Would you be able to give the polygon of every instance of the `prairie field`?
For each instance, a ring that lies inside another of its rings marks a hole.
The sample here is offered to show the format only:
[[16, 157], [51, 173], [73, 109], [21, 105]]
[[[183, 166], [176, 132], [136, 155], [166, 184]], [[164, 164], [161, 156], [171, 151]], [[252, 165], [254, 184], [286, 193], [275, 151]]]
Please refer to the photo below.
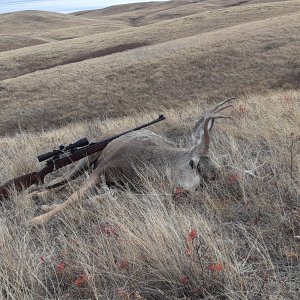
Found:
[[[217, 123], [213, 138], [212, 157], [224, 166], [219, 179], [206, 185], [193, 194], [180, 193], [172, 183], [156, 185], [152, 182], [164, 182], [164, 174], [153, 174], [153, 170], [143, 177], [143, 192], [139, 193], [128, 190], [108, 189], [104, 184], [87, 194], [79, 203], [68, 209], [44, 226], [31, 226], [30, 219], [41, 213], [39, 207], [43, 204], [60, 203], [73, 191], [79, 188], [88, 175], [82, 176], [63, 190], [38, 199], [26, 197], [29, 192], [13, 193], [10, 199], [2, 202], [1, 215], [0, 261], [1, 291], [4, 299], [299, 299], [299, 258], [300, 212], [299, 208], [300, 186], [300, 143], [295, 142], [291, 149], [291, 138], [299, 141], [300, 113], [300, 91], [277, 91], [263, 95], [246, 95], [235, 103], [231, 115], [234, 119]], [[4, 182], [14, 176], [40, 168], [35, 159], [36, 155], [44, 152], [65, 141], [70, 142], [84, 136], [96, 141], [104, 132], [114, 128], [121, 131], [141, 123], [141, 119], [152, 119], [156, 115], [146, 114], [142, 116], [80, 123], [47, 132], [22, 132], [2, 139], [0, 157], [2, 167], [0, 181]], [[191, 129], [204, 106], [194, 105], [185, 110], [168, 110], [166, 122], [153, 126], [152, 130], [182, 145], [188, 142]], [[65, 175], [65, 168], [50, 176], [48, 180]], [[255, 175], [250, 177], [245, 170]]]
[[150, 166], [140, 174], [141, 186], [133, 190], [128, 186], [108, 187], [104, 181], [44, 225], [33, 225], [31, 220], [42, 214], [40, 206], [61, 203], [89, 179], [91, 173], [87, 171], [64, 187], [34, 198], [30, 193], [41, 190], [54, 179], [66, 176], [74, 166], [70, 165], [47, 176], [45, 184], [22, 191], [11, 190], [9, 198], [0, 200], [0, 299], [18, 300], [23, 299], [119, 299], [123, 300], [162, 299], [299, 300], [300, 295], [300, 1], [175, 0], [171, 1], [119, 5], [99, 10], [63, 14], [38, 11], [27, 11], [0, 15], [0, 165], [0, 186], [12, 178], [42, 169], [44, 164], [37, 161], [36, 156], [85, 137], [92, 141], [98, 141], [110, 130], [121, 132], [151, 120], [164, 113], [166, 120], [148, 128], [182, 147], [189, 146], [192, 128], [204, 112], [226, 97], [238, 97], [227, 112], [231, 119], [217, 120], [211, 136], [210, 156], [221, 168], [216, 180], [206, 182], [194, 192], [188, 192]]

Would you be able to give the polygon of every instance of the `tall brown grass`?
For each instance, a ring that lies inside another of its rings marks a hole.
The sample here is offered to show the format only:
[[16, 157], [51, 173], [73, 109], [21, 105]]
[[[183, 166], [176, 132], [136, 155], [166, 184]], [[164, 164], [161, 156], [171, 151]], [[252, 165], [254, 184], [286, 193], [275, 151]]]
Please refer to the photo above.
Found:
[[[222, 174], [217, 181], [208, 183], [195, 193], [187, 195], [177, 187], [162, 183], [155, 186], [152, 176], [158, 176], [151, 172], [143, 177], [144, 187], [140, 193], [125, 189], [109, 189], [103, 184], [85, 196], [81, 202], [66, 210], [64, 214], [42, 227], [33, 227], [29, 223], [42, 203], [61, 202], [74, 190], [78, 188], [88, 174], [70, 184], [68, 188], [52, 194], [49, 198], [31, 200], [25, 197], [28, 192], [13, 194], [12, 198], [2, 203], [0, 214], [0, 293], [4, 299], [299, 299], [299, 241], [294, 237], [300, 234], [299, 200], [300, 196], [300, 142], [294, 144], [293, 179], [290, 175], [290, 136], [293, 131], [295, 137], [299, 137], [300, 119], [300, 90], [291, 90], [259, 95], [253, 94], [243, 97], [235, 104], [232, 112], [233, 120], [218, 123], [214, 129], [211, 153], [212, 157], [223, 165]], [[101, 133], [113, 128], [123, 129], [152, 118], [153, 114], [149, 113], [139, 117], [79, 123], [48, 132], [22, 132], [13, 136], [0, 139], [1, 183], [12, 177], [38, 168], [35, 158], [36, 154], [49, 150], [61, 143], [68, 143], [86, 135], [92, 140], [100, 139]], [[183, 110], [169, 110], [165, 124], [154, 125], [152, 129], [181, 144], [188, 143], [190, 130], [205, 107], [195, 104]], [[62, 175], [68, 169], [64, 169], [51, 177]], [[163, 180], [163, 173], [157, 179]]]

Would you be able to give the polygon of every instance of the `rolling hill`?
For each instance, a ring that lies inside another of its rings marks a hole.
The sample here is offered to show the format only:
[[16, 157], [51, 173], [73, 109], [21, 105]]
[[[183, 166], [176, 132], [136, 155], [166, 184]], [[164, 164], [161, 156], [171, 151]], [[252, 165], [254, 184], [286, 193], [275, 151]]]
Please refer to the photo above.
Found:
[[[211, 12], [207, 12], [163, 22], [163, 23], [155, 24], [118, 31], [112, 33], [98, 34], [51, 44], [51, 48], [47, 45], [3, 53], [0, 57], [2, 64], [2, 72], [0, 75], [0, 79], [12, 78], [39, 70], [48, 69], [53, 67], [96, 57], [103, 56], [124, 50], [136, 47], [162, 43], [163, 42], [184, 38], [207, 32], [211, 32], [223, 28], [228, 28], [240, 24], [262, 20], [278, 16], [282, 16], [300, 11], [300, 1], [294, 1], [290, 2], [282, 2], [270, 4], [262, 4], [243, 7], [236, 7], [229, 9], [222, 9]], [[162, 25], [165, 30], [160, 30]]]
[[17, 12], [2, 14], [0, 14], [0, 34], [6, 34], [11, 33], [18, 34], [22, 33], [24, 34], [28, 33], [39, 32], [47, 30], [52, 30], [56, 29], [72, 27], [82, 25], [87, 25], [96, 24], [97, 22], [89, 19], [58, 13], [42, 11], [20, 11], [22, 12]]
[[0, 52], [5, 51], [32, 46], [43, 44], [48, 42], [48, 40], [42, 38], [38, 38], [21, 35], [7, 34], [0, 34]]
[[95, 35], [0, 53], [2, 75], [0, 101], [2, 106], [0, 123], [2, 133], [14, 131], [17, 123], [24, 128], [31, 128], [33, 123], [37, 126], [54, 126], [78, 119], [105, 117], [113, 117], [143, 110], [154, 109], [158, 111], [170, 107], [182, 107], [191, 101], [204, 101], [226, 95], [239, 95], [255, 90], [286, 86], [298, 87], [299, 69], [299, 59], [300, 1], [295, 1], [239, 6], [207, 12], [154, 24]]
[[58, 29], [49, 31], [39, 32], [30, 35], [33, 37], [45, 39], [49, 39], [53, 41], [69, 40], [80, 37], [85, 37], [89, 35], [101, 34], [107, 32], [130, 28], [129, 26], [120, 21], [114, 21], [105, 19], [98, 20], [96, 24], [90, 25], [76, 26], [68, 28]]
[[94, 20], [82, 17], [78, 17], [66, 14], [42, 11], [22, 11], [12, 13], [0, 14], [0, 51], [5, 51], [36, 45], [58, 40], [69, 39], [77, 37], [86, 36], [90, 34], [100, 33], [127, 28], [128, 26], [122, 22], [103, 18], [103, 20]]
[[244, 1], [238, 0], [172, 0], [170, 1], [136, 3], [121, 5], [116, 5], [103, 9], [99, 10], [85, 11], [73, 13], [75, 15], [93, 19], [101, 19], [106, 16], [109, 16], [111, 20], [116, 20], [124, 22], [131, 26], [142, 26], [148, 24], [195, 14], [207, 11], [211, 11], [223, 8], [261, 3], [276, 2], [271, 0], [248, 0]]
[[[32, 47], [15, 51], [11, 51], [0, 55], [0, 60], [2, 63], [2, 71], [0, 75], [0, 80], [15, 77], [43, 69], [48, 69], [57, 66], [105, 55], [120, 52], [120, 48], [125, 50], [133, 48], [134, 45], [139, 46], [152, 45], [187, 37], [224, 28], [228, 28], [240, 24], [262, 20], [278, 16], [282, 16], [300, 11], [300, 1], [293, 1], [291, 2], [282, 2], [270, 4], [263, 4], [223, 9], [207, 12], [163, 22], [163, 27], [161, 23], [144, 26], [137, 28], [129, 28], [125, 30], [117, 31], [112, 34], [108, 32], [104, 34], [89, 35], [85, 37], [74, 39], [37, 47]], [[77, 30], [72, 28], [73, 31]]]

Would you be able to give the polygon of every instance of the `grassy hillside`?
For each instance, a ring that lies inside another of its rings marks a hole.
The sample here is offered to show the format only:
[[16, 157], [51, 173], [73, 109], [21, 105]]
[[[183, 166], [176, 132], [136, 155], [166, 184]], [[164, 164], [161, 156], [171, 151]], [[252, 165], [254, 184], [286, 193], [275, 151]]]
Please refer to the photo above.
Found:
[[41, 38], [37, 38], [20, 35], [16, 35], [10, 34], [9, 35], [5, 34], [0, 34], [0, 52], [5, 51], [7, 51], [20, 48], [32, 46], [47, 43], [48, 41], [46, 40]]
[[47, 41], [51, 41], [71, 39], [99, 33], [123, 29], [139, 25], [143, 25], [172, 19], [205, 11], [219, 9], [223, 7], [239, 6], [244, 4], [269, 2], [261, 0], [242, 2], [235, 0], [224, 2], [220, 1], [216, 2], [210, 0], [208, 1], [179, 1], [157, 2], [149, 2], [114, 6], [105, 9], [74, 13], [69, 15], [43, 11], [27, 11], [8, 13], [0, 15], [0, 42], [1, 46], [0, 51], [4, 51], [41, 44]]
[[[249, 22], [167, 42], [91, 59], [85, 53], [80, 58], [85, 59], [74, 64], [70, 55], [69, 64], [1, 81], [0, 102], [2, 106], [1, 115], [1, 134], [16, 130], [16, 123], [25, 128], [47, 126], [54, 126], [83, 118], [106, 117], [113, 117], [139, 111], [154, 110], [159, 111], [169, 107], [183, 107], [192, 101], [206, 100], [227, 95], [240, 95], [251, 91], [288, 85], [293, 88], [299, 86], [299, 47], [300, 13], [298, 12], [253, 22]], [[32, 64], [33, 71], [39, 61], [37, 54]], [[32, 65], [22, 64], [27, 71]], [[43, 61], [47, 58], [43, 55]], [[7, 60], [13, 64], [13, 60]], [[22, 67], [17, 68], [22, 71]]]
[[100, 34], [105, 32], [109, 32], [124, 29], [129, 28], [129, 26], [119, 21], [114, 21], [104, 18], [102, 20], [98, 20], [97, 23], [98, 24], [79, 26], [75, 26], [70, 28], [66, 28], [48, 31], [43, 32], [43, 31], [33, 34], [34, 37], [50, 39], [53, 41], [55, 41], [74, 39], [80, 37], [84, 37], [90, 35]]
[[[262, 20], [282, 15], [286, 17], [285, 21], [288, 22], [288, 14], [293, 14], [300, 11], [300, 1], [293, 1], [268, 4], [254, 5], [243, 7], [237, 7], [198, 14], [191, 16], [137, 28], [124, 30], [112, 33], [100, 34], [50, 44], [37, 47], [32, 47], [25, 49], [21, 49], [0, 54], [0, 60], [2, 63], [2, 71], [0, 75], [0, 79], [12, 78], [39, 70], [46, 69], [59, 65], [65, 65], [70, 63], [110, 54], [120, 51], [119, 48], [127, 49], [126, 45], [134, 44], [141, 45], [147, 45], [158, 44], [163, 42], [176, 40], [181, 43], [179, 39], [196, 35], [201, 33], [212, 32], [219, 29], [226, 28], [230, 31], [230, 27], [240, 24]], [[58, 31], [51, 31], [47, 36], [56, 35]], [[252, 31], [244, 27], [246, 34], [251, 34]], [[289, 24], [280, 23], [279, 27], [283, 28]], [[68, 34], [69, 30], [64, 29], [60, 31]], [[74, 32], [76, 28], [69, 29]], [[88, 27], [82, 27], [84, 31]]]
[[0, 14], [0, 51], [6, 51], [42, 44], [53, 41], [58, 40], [76, 37], [79, 36], [86, 35], [90, 32], [97, 33], [123, 28], [126, 26], [117, 26], [116, 22], [103, 22], [69, 15], [43, 11], [22, 11], [12, 13]]
[[113, 20], [119, 20], [131, 26], [142, 26], [148, 24], [195, 14], [207, 11], [211, 11], [227, 7], [242, 6], [259, 3], [276, 2], [271, 0], [249, 0], [245, 1], [235, 0], [170, 0], [172, 1], [154, 2], [136, 3], [112, 6], [104, 9], [98, 10], [85, 11], [73, 13], [75, 15], [93, 19], [101, 19], [106, 16], [108, 16]]
[[[300, 0], [274, 2], [270, 0], [175, 0], [166, 2], [151, 2], [116, 6], [100, 10], [81, 12], [68, 15], [47, 12], [29, 11], [0, 15], [0, 185], [12, 178], [41, 169], [36, 156], [85, 137], [94, 142], [111, 129], [123, 131], [148, 121], [163, 112], [168, 119], [150, 128], [181, 146], [189, 144], [191, 130], [203, 111], [225, 97], [239, 96], [230, 111], [231, 120], [217, 120], [212, 136], [210, 155], [221, 167], [219, 177], [189, 194], [152, 169], [141, 173], [142, 188], [136, 190], [108, 188], [104, 183], [84, 195], [83, 199], [43, 226], [33, 226], [30, 220], [41, 213], [41, 204], [62, 203], [71, 193], [80, 188], [89, 175], [85, 174], [62, 189], [40, 197], [28, 197], [37, 187], [21, 192], [12, 191], [9, 199], [0, 202], [0, 299], [18, 300], [119, 299], [123, 300], [204, 299], [222, 300], [299, 299], [300, 283], [300, 78]], [[46, 183], [71, 171], [72, 165], [47, 175]]]
[[129, 26], [120, 21], [116, 21], [105, 18], [101, 20], [96, 20], [64, 14], [42, 11], [23, 11], [21, 12], [17, 12], [4, 14], [0, 14], [0, 51], [6, 51], [45, 43], [58, 40], [71, 39], [77, 37], [86, 36], [92, 34], [100, 33], [123, 29]]
[[0, 14], [0, 34], [14, 33], [14, 34], [38, 32], [46, 30], [50, 30], [77, 26], [82, 25], [87, 25], [96, 24], [96, 21], [64, 14], [42, 11], [20, 11], [22, 12], [17, 12], [2, 14]]
[[[32, 227], [28, 220], [40, 213], [38, 207], [44, 203], [61, 202], [85, 180], [85, 176], [72, 183], [68, 188], [42, 199], [32, 199], [26, 196], [28, 192], [13, 194], [11, 199], [2, 203], [0, 211], [0, 264], [1, 284], [0, 289], [3, 299], [205, 299], [299, 299], [299, 250], [300, 220], [299, 216], [300, 180], [300, 143], [296, 141], [293, 148], [292, 175], [290, 170], [291, 160], [290, 138], [299, 139], [300, 117], [300, 90], [247, 95], [234, 104], [231, 121], [221, 121], [215, 126], [212, 144], [212, 158], [225, 165], [220, 178], [189, 195], [174, 193], [175, 185], [155, 185], [145, 174], [143, 194], [127, 190], [109, 190], [104, 185], [86, 195], [82, 201], [72, 207], [43, 227]], [[0, 183], [12, 177], [38, 168], [35, 155], [54, 148], [59, 144], [71, 142], [85, 135], [92, 140], [98, 139], [101, 133], [113, 128], [122, 130], [152, 118], [153, 114], [147, 113], [143, 115], [113, 120], [100, 118], [96, 121], [81, 123], [77, 122], [62, 128], [49, 131], [30, 133], [22, 132], [17, 135], [0, 139]], [[153, 126], [153, 130], [182, 144], [188, 141], [189, 133], [203, 110], [210, 106], [198, 103], [181, 110], [166, 110], [167, 120], [163, 123]], [[245, 169], [253, 172], [256, 177], [243, 175]], [[56, 176], [65, 174], [66, 170], [60, 170]], [[165, 182], [162, 174], [156, 181]]]

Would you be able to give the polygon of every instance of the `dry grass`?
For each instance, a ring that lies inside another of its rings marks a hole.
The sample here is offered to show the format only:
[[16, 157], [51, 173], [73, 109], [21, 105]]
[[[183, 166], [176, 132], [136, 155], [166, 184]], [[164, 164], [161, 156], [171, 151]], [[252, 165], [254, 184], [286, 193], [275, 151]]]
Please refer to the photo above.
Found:
[[0, 38], [1, 44], [0, 51], [6, 51], [46, 43], [44, 42], [67, 40], [85, 36], [128, 28], [132, 26], [143, 25], [163, 21], [207, 11], [211, 11], [225, 7], [237, 6], [247, 4], [270, 2], [262, 0], [241, 2], [236, 0], [215, 2], [210, 0], [206, 1], [180, 1], [156, 2], [150, 2], [115, 6], [104, 9], [91, 11], [73, 13], [69, 15], [43, 11], [28, 11], [0, 14]]
[[70, 39], [117, 30], [128, 28], [127, 25], [120, 21], [114, 21], [107, 18], [103, 18], [100, 20], [95, 20], [64, 14], [42, 11], [23, 11], [14, 13], [0, 14], [0, 51], [5, 51], [27, 47], [54, 41]]
[[[133, 3], [122, 5], [115, 5], [104, 9], [78, 12], [73, 13], [73, 15], [94, 19], [101, 19], [104, 17], [108, 17], [112, 20], [120, 21], [131, 26], [142, 26], [168, 20], [170, 20], [203, 12], [212, 11], [228, 7], [228, 8], [238, 6], [245, 6], [252, 4], [274, 2], [273, 0], [249, 0], [245, 1], [237, 0], [170, 0], [172, 1], [156, 2]], [[278, 2], [284, 2], [279, 0]]]
[[[35, 156], [86, 136], [92, 141], [99, 140], [102, 134], [113, 128], [123, 131], [155, 117], [162, 112], [167, 116], [167, 120], [150, 128], [182, 145], [188, 144], [190, 130], [205, 108], [210, 107], [212, 102], [227, 96], [241, 96], [232, 111], [233, 121], [219, 121], [214, 129], [211, 156], [223, 166], [220, 177], [192, 194], [180, 193], [175, 184], [165, 183], [165, 176], [152, 170], [143, 174], [143, 191], [110, 189], [104, 184], [87, 194], [81, 202], [71, 207], [43, 227], [33, 227], [29, 222], [39, 211], [41, 204], [61, 203], [83, 183], [88, 174], [77, 179], [67, 187], [44, 198], [30, 199], [27, 192], [13, 193], [9, 200], [1, 202], [0, 215], [0, 299], [59, 299], [120, 299], [124, 300], [161, 299], [225, 299], [233, 300], [282, 299], [299, 299], [300, 289], [300, 203], [300, 76], [299, 69], [300, 0], [261, 4], [270, 1], [210, 0], [177, 0], [164, 3], [152, 3], [117, 6], [100, 11], [80, 12], [80, 16], [28, 12], [0, 15], [1, 32], [9, 42], [0, 49], [9, 50], [19, 46], [21, 42], [28, 46], [40, 37], [50, 43], [0, 53], [1, 78], [0, 83], [0, 180], [1, 184], [14, 177], [40, 169]], [[70, 171], [70, 166], [49, 175], [49, 181]], [[24, 39], [11, 39], [11, 31]], [[155, 24], [134, 28], [127, 28], [151, 23]], [[295, 143], [291, 150], [291, 137]]]
[[[189, 37], [96, 58], [36, 72], [15, 78], [1, 81], [0, 85], [2, 90], [0, 96], [1, 109], [0, 133], [8, 133], [17, 130], [16, 123], [26, 128], [49, 126], [55, 126], [75, 120], [99, 117], [114, 117], [140, 111], [154, 110], [159, 111], [169, 107], [184, 107], [187, 103], [200, 99], [207, 100], [217, 97], [239, 95], [251, 91], [265, 90], [269, 88], [277, 88], [281, 86], [299, 87], [299, 46], [300, 14], [298, 12], [264, 20], [241, 24]], [[31, 66], [35, 67], [46, 59], [48, 52], [44, 52], [42, 61], [37, 56]], [[28, 65], [22, 65], [28, 69]]]
[[41, 38], [37, 38], [19, 35], [14, 35], [0, 34], [0, 52], [5, 51], [31, 46], [42, 44], [44, 44], [48, 42], [47, 40]]
[[33, 34], [34, 37], [50, 39], [53, 41], [57, 41], [66, 40], [98, 34], [129, 28], [130, 27], [120, 22], [116, 21], [112, 21], [108, 19], [103, 18], [102, 20], [97, 21], [97, 24], [91, 25], [77, 26], [69, 28], [65, 28], [56, 30], [52, 30], [48, 32], [40, 32]]
[[17, 12], [2, 14], [0, 14], [0, 34], [22, 34], [38, 32], [59, 29], [63, 27], [65, 28], [77, 26], [82, 25], [89, 25], [96, 24], [97, 21], [65, 14], [51, 12], [41, 11], [20, 11], [22, 12]]
[[[103, 34], [89, 35], [90, 28], [98, 28], [99, 25], [89, 26], [85, 26], [44, 33], [39, 32], [34, 36], [45, 38], [65, 38], [74, 36], [74, 33], [77, 29], [79, 35], [86, 33], [88, 36], [60, 42], [3, 53], [0, 56], [2, 71], [0, 75], [0, 79], [4, 79], [16, 77], [36, 71], [51, 68], [60, 65], [64, 65], [73, 62], [80, 61], [79, 57], [83, 55], [88, 59], [93, 52], [131, 43], [142, 43], [150, 45], [157, 44], [169, 41], [176, 41], [180, 44], [185, 42], [179, 39], [195, 36], [204, 33], [212, 32], [212, 39], [214, 39], [215, 31], [228, 28], [230, 36], [231, 27], [246, 23], [265, 20], [279, 16], [285, 16], [285, 21], [275, 25], [281, 27], [285, 35], [285, 26], [289, 26], [288, 14], [293, 14], [300, 11], [300, 0], [267, 4], [261, 4], [242, 7], [229, 8], [206, 12], [191, 16], [137, 28], [129, 28], [124, 30], [109, 32]], [[245, 30], [245, 34], [252, 34], [254, 30], [249, 30], [251, 23], [240, 30]], [[107, 24], [112, 31], [114, 22], [104, 19], [102, 24]], [[260, 39], [260, 44], [265, 42]], [[122, 26], [118, 22], [117, 26]], [[227, 31], [222, 33], [226, 35]], [[202, 39], [199, 35], [198, 39]]]
[[[37, 212], [41, 202], [62, 202], [72, 190], [77, 189], [84, 177], [71, 184], [69, 188], [37, 202], [25, 199], [26, 192], [15, 195], [1, 206], [0, 245], [0, 289], [3, 299], [292, 299], [298, 299], [300, 286], [299, 241], [293, 237], [300, 234], [300, 214], [299, 210], [300, 188], [300, 141], [295, 145], [293, 163], [294, 170], [293, 179], [290, 178], [290, 135], [293, 131], [299, 138], [300, 118], [300, 91], [293, 90], [259, 95], [247, 95], [235, 104], [233, 112], [234, 120], [216, 124], [213, 141], [212, 157], [226, 166], [219, 181], [212, 182], [194, 194], [172, 196], [175, 187], [154, 186], [147, 176], [144, 177], [144, 193], [135, 193], [129, 190], [108, 190], [104, 185], [87, 195], [83, 201], [71, 208], [44, 227], [31, 227], [28, 222]], [[112, 128], [125, 129], [153, 117], [150, 113], [139, 117], [71, 124], [67, 127], [47, 132], [23, 132], [14, 136], [0, 139], [1, 183], [12, 177], [36, 168], [35, 155], [64, 142], [68, 143], [87, 134], [93, 140], [98, 139], [100, 133]], [[180, 144], [185, 144], [189, 138], [188, 134], [204, 107], [198, 104], [181, 111], [168, 110], [166, 123], [153, 126], [153, 130], [176, 140]], [[238, 176], [242, 170], [252, 170], [256, 177]], [[197, 237], [191, 242], [192, 230], [197, 230]], [[61, 170], [60, 175], [67, 171]]]

